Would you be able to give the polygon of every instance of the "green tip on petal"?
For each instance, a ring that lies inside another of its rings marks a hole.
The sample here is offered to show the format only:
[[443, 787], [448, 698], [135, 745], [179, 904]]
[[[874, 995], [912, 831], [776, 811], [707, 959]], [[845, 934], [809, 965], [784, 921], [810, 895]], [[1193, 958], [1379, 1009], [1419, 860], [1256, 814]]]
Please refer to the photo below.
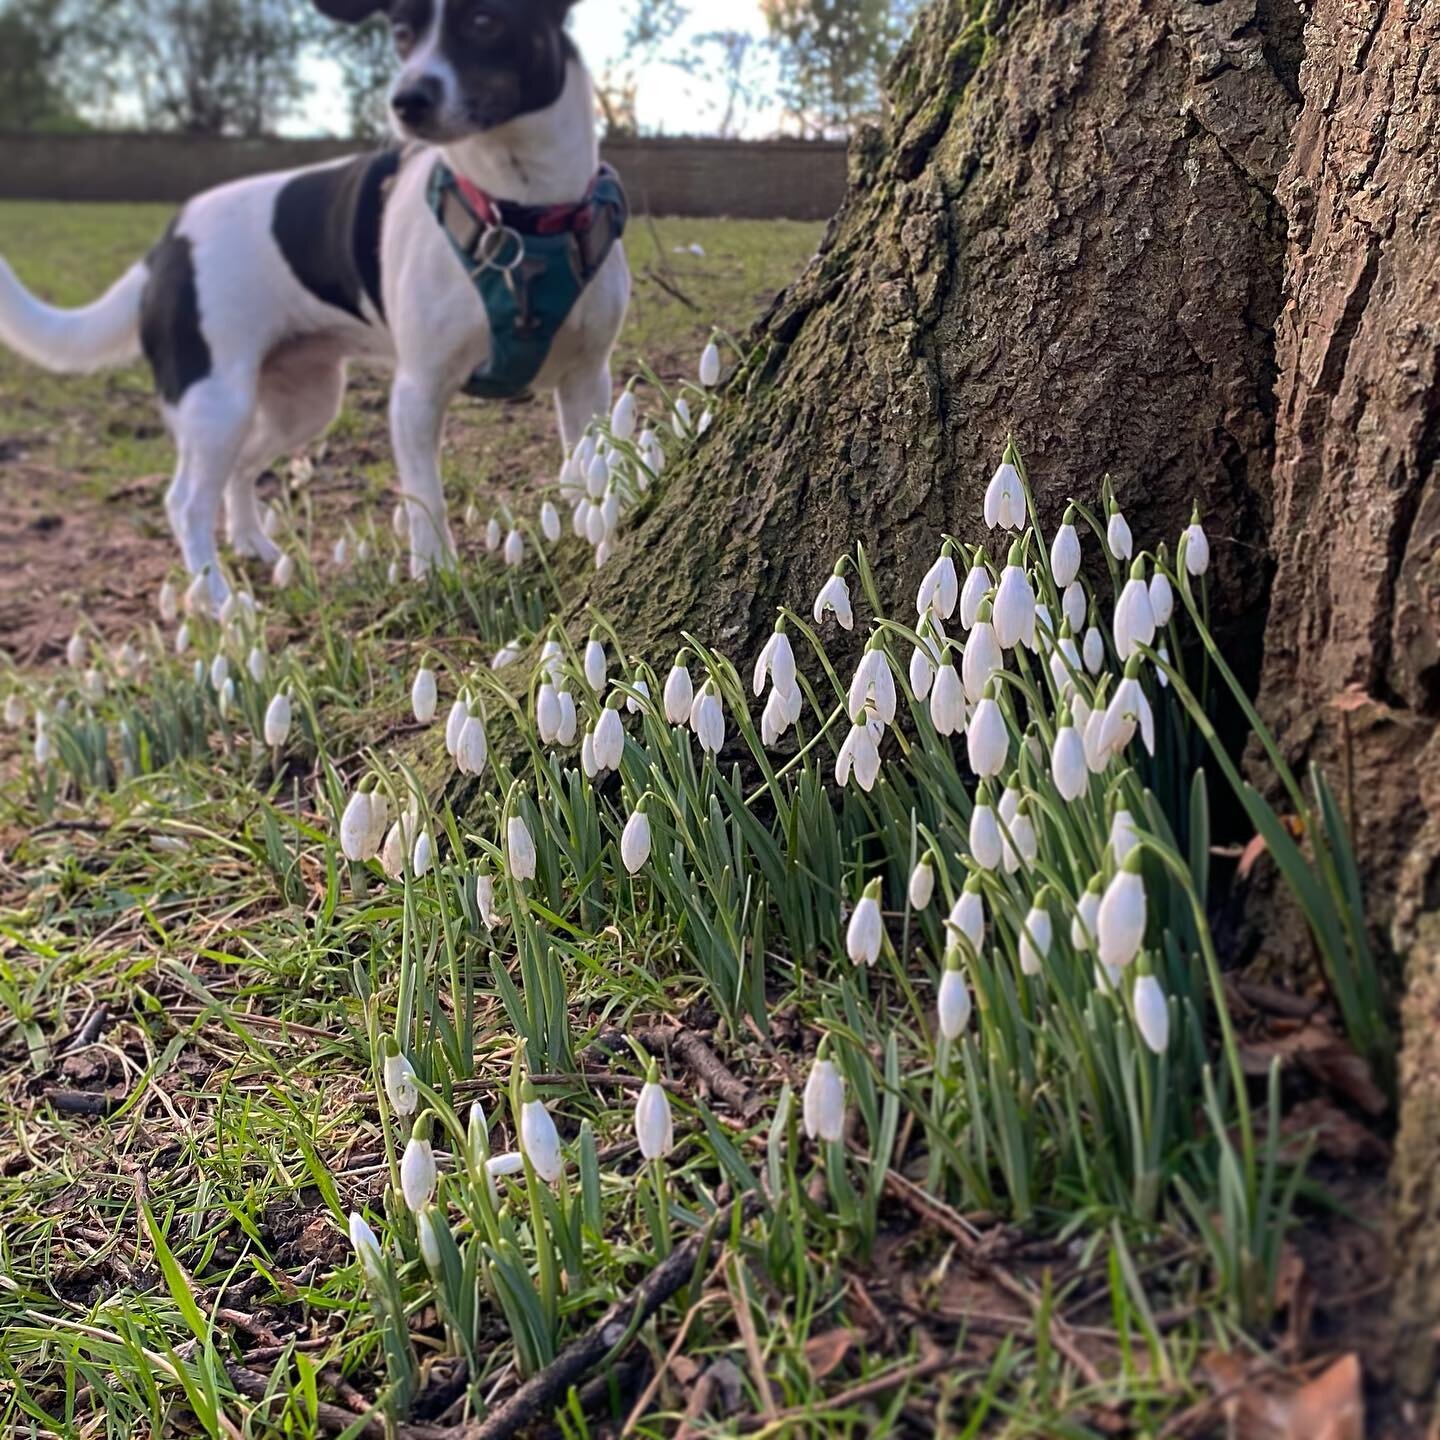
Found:
[[982, 695], [982, 699], [993, 700], [997, 699], [996, 683], [993, 679], [986, 682]]
[[1007, 564], [1013, 566], [1019, 566], [1023, 558], [1023, 551], [1020, 543], [1018, 540], [1011, 543], [1007, 558]]
[[1077, 511], [1073, 500], [1068, 502], [1062, 520], [1062, 524], [1071, 526], [1073, 527], [1077, 517]]
[[387, 1034], [382, 1037], [381, 1047], [383, 1055], [387, 1058], [393, 1058], [399, 1055], [401, 1049], [392, 1035]]
[[977, 609], [976, 623], [990, 623], [993, 618], [993, 605], [991, 597], [993, 590], [983, 599]]
[[1192, 507], [1191, 524], [1201, 524], [1201, 517], [1197, 501]]
[[522, 1080], [520, 1087], [520, 1097], [522, 1105], [534, 1102], [538, 1097], [528, 1073]]
[[1142, 874], [1143, 862], [1143, 855], [1141, 847], [1137, 845], [1126, 857], [1121, 870], [1128, 874], [1137, 875]]
[[881, 895], [882, 881], [878, 877], [869, 882], [866, 886], [863, 892], [863, 898], [879, 901]]
[[1092, 878], [1087, 887], [1087, 893], [1098, 895], [1103, 894], [1104, 888], [1104, 883], [1101, 875], [1097, 874]]
[[[981, 876], [977, 873], [972, 873], [965, 882], [964, 890], [971, 894], [980, 894], [983, 888], [983, 882]], [[983, 803], [989, 804], [989, 797], [987, 793]]]
[[1072, 628], [1068, 619], [1062, 619], [1062, 622], [1059, 633], [1058, 638], [1062, 640], [1074, 638]]
[[434, 1112], [427, 1108], [417, 1118], [413, 1125], [411, 1134], [413, 1139], [429, 1142], [433, 1132]]
[[945, 956], [945, 970], [950, 971], [960, 971], [963, 967], [963, 958], [960, 945], [952, 942], [947, 948]]
[[817, 1063], [823, 1060], [827, 1057], [830, 1040], [829, 1034], [827, 1033], [821, 1036], [817, 1046], [815, 1057]]
[[646, 1068], [646, 1082], [652, 1084], [658, 1084], [660, 1078], [658, 1064], [654, 1058], [651, 1058]]
[[1137, 556], [1132, 564], [1130, 571], [1130, 578], [1133, 580], [1145, 580], [1145, 564], [1143, 556]]
[[1141, 657], [1133, 654], [1127, 662], [1124, 673], [1126, 679], [1137, 679], [1140, 673], [1142, 662]]

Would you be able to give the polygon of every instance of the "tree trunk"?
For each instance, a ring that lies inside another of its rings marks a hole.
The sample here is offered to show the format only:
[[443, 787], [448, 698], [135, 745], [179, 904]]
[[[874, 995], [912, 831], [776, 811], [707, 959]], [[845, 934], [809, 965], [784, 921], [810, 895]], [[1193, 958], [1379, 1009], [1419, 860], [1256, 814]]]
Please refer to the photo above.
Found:
[[[1406, 1285], [1413, 1341], [1407, 1380], [1427, 1380], [1440, 1301], [1440, 1183], [1433, 1178], [1440, 1131], [1440, 921], [1424, 919], [1440, 902], [1440, 486], [1440, 60], [1440, 8], [1431, 0], [971, 0], [934, 0], [891, 74], [891, 119], [855, 140], [848, 196], [814, 261], [761, 321], [724, 413], [597, 581], [595, 598], [653, 652], [683, 625], [743, 660], [782, 603], [803, 610], [841, 552], [862, 539], [890, 603], [907, 604], [943, 530], [978, 540], [983, 487], [1009, 431], [1020, 444], [1049, 522], [1072, 490], [1091, 498], [1108, 471], [1141, 545], [1174, 538], [1199, 499], [1212, 540], [1230, 654], [1261, 697], [1295, 759], [1324, 759], [1354, 797], [1372, 915], [1414, 946], [1399, 1182], [1415, 1257]], [[1330, 703], [1352, 686], [1367, 698], [1357, 710]]]

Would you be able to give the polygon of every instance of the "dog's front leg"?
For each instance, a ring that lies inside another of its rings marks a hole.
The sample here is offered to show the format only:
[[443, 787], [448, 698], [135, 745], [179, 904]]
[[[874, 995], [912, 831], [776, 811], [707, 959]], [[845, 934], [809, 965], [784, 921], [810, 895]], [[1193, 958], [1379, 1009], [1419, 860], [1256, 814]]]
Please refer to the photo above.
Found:
[[556, 391], [556, 405], [562, 440], [567, 455], [575, 448], [591, 421], [600, 415], [609, 415], [613, 390], [611, 370], [607, 359], [593, 368], [578, 368], [565, 378]]
[[446, 401], [429, 378], [401, 373], [397, 375], [390, 397], [391, 436], [410, 527], [412, 578], [421, 579], [434, 566], [453, 563], [455, 548], [448, 525], [438, 460], [439, 445]]

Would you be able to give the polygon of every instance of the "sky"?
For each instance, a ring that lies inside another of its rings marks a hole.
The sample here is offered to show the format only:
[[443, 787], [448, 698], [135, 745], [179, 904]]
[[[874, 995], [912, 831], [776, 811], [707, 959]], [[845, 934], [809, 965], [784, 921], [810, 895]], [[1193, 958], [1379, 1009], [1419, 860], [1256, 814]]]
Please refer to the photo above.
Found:
[[[665, 57], [681, 54], [700, 36], [720, 29], [742, 31], [762, 40], [768, 31], [757, 0], [693, 0], [691, 17], [667, 46], [663, 56], [640, 66], [631, 66], [624, 54], [624, 14], [629, 8], [618, 0], [584, 0], [573, 10], [572, 29], [577, 44], [592, 72], [598, 76], [610, 67], [621, 73], [634, 68], [639, 119], [642, 129], [649, 133], [690, 134], [715, 133], [726, 104], [726, 86], [717, 75], [687, 72]], [[306, 69], [312, 87], [308, 105], [284, 129], [291, 134], [346, 134], [348, 114], [335, 67], [327, 61], [313, 61]], [[759, 138], [775, 133], [781, 122], [781, 110], [771, 101], [745, 111], [740, 134]], [[756, 45], [753, 74], [763, 82], [759, 88], [774, 92], [773, 59]], [[718, 60], [718, 51], [707, 52], [712, 65]]]

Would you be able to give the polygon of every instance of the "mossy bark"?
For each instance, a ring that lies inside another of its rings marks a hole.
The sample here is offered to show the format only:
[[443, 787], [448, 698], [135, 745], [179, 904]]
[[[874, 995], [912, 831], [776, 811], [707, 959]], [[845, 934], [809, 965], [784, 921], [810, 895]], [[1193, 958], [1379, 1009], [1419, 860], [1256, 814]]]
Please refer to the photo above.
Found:
[[[592, 597], [655, 662], [685, 627], [744, 662], [782, 604], [804, 610], [839, 554], [863, 540], [889, 605], [905, 607], [942, 531], [978, 540], [983, 488], [1008, 433], [1020, 443], [1048, 521], [1072, 491], [1092, 496], [1107, 471], [1142, 545], [1176, 535], [1197, 498], [1215, 544], [1215, 592], [1235, 668], [1253, 682], [1295, 761], [1325, 760], [1353, 803], [1372, 914], [1413, 968], [1397, 1180], [1407, 1200], [1407, 1252], [1440, 1256], [1440, 1204], [1435, 1203], [1437, 1069], [1431, 996], [1440, 992], [1440, 946], [1418, 941], [1440, 904], [1440, 199], [1440, 7], [1431, 0], [934, 0], [891, 75], [892, 115], [853, 143], [849, 194], [812, 263], [753, 331], [754, 356], [735, 379], [720, 419], [600, 573]], [[1401, 1288], [1411, 1384], [1429, 1383], [1440, 1304], [1440, 1263], [1413, 1267]]]

